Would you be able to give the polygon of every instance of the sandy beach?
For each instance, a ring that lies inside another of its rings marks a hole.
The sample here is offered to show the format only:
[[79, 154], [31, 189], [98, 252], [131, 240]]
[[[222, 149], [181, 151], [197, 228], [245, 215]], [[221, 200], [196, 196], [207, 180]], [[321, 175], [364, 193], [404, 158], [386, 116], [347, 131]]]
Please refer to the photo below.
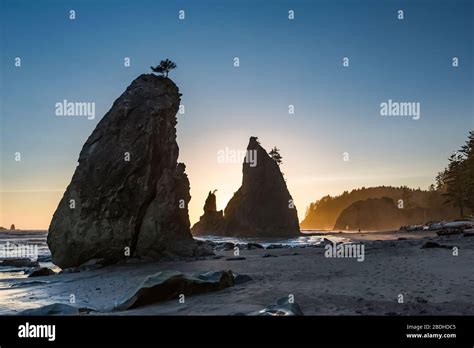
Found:
[[[232, 250], [214, 252], [222, 258], [211, 257], [195, 260], [154, 263], [134, 263], [110, 266], [78, 273], [65, 273], [49, 276], [21, 279], [15, 278], [3, 279], [0, 300], [1, 314], [14, 314], [24, 309], [37, 307], [53, 303], [69, 303], [72, 294], [75, 298], [75, 307], [87, 307], [96, 310], [88, 315], [223, 315], [246, 314], [263, 309], [280, 298], [292, 295], [305, 315], [453, 315], [474, 313], [474, 273], [471, 268], [474, 261], [474, 238], [461, 235], [438, 237], [432, 232], [411, 232], [391, 232], [338, 234], [363, 244], [365, 249], [364, 262], [359, 262], [354, 258], [325, 258], [325, 248], [321, 246], [246, 250], [240, 250], [241, 260], [225, 260], [234, 255]], [[163, 270], [175, 270], [186, 273], [227, 270], [250, 276], [253, 280], [218, 291], [186, 297], [184, 304], [177, 299], [124, 311], [115, 311], [114, 307], [129, 296], [147, 276]], [[458, 256], [453, 256], [452, 248], [420, 248], [428, 241], [458, 248]], [[400, 295], [404, 296], [403, 303], [399, 303]], [[263, 257], [267, 253], [273, 257]]]

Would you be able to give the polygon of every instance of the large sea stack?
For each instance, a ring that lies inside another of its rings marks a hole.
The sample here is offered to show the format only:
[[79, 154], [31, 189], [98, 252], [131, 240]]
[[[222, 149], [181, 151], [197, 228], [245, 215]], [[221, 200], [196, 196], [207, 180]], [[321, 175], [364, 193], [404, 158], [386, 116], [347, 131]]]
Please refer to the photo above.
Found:
[[193, 256], [203, 251], [196, 246], [191, 234], [187, 207], [190, 200], [189, 185], [184, 164], [177, 162], [179, 149], [176, 140], [176, 114], [179, 108], [181, 95], [177, 86], [168, 78], [147, 74], [137, 77], [115, 102], [110, 110], [101, 120], [82, 148], [74, 175], [54, 215], [49, 228], [48, 243], [55, 264], [63, 268], [77, 266], [89, 260], [101, 258], [114, 263], [129, 256], [151, 260], [159, 259], [165, 256]]
[[256, 137], [251, 137], [247, 149], [247, 156], [243, 164], [243, 174], [242, 185], [234, 195], [227, 205], [224, 211], [224, 218], [218, 229], [211, 233], [209, 228], [193, 228], [193, 234], [200, 234], [202, 230], [207, 234], [242, 237], [295, 237], [300, 235], [297, 211], [278, 165], [260, 144]]

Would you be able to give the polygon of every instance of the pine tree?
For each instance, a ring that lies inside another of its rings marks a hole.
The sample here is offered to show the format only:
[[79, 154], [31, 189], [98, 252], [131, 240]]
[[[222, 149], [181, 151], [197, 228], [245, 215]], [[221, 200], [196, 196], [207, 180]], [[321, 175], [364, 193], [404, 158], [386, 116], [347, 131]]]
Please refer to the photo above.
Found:
[[282, 163], [282, 156], [280, 155], [280, 151], [276, 146], [274, 147], [273, 147], [269, 153], [270, 157], [280, 166]]
[[169, 71], [174, 69], [177, 68], [177, 65], [172, 61], [168, 59], [164, 60], [161, 60], [160, 64], [158, 66], [154, 67], [149, 67], [151, 68], [153, 72], [163, 75], [166, 77], [168, 77], [168, 75]]

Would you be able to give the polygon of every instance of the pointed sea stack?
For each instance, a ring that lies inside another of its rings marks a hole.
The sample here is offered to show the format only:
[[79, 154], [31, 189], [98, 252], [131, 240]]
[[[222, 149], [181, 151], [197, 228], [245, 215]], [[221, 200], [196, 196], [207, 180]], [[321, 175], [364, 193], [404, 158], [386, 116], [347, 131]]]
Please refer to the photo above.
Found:
[[177, 163], [179, 149], [176, 140], [176, 114], [179, 108], [181, 95], [177, 86], [168, 78], [147, 74], [143, 74], [133, 81], [98, 124], [84, 145], [79, 157], [79, 163], [51, 222], [47, 241], [55, 264], [63, 268], [77, 266], [91, 259], [102, 258], [111, 262], [116, 262], [129, 256], [152, 260], [160, 259], [165, 256], [194, 256], [204, 251], [197, 247], [191, 235], [187, 206], [190, 199], [189, 184], [184, 165]]
[[251, 137], [247, 149], [247, 157], [243, 164], [243, 176], [242, 185], [229, 202], [224, 211], [224, 222], [222, 226], [215, 234], [221, 235], [243, 237], [298, 237], [300, 233], [297, 211], [278, 165], [259, 143], [256, 137]]

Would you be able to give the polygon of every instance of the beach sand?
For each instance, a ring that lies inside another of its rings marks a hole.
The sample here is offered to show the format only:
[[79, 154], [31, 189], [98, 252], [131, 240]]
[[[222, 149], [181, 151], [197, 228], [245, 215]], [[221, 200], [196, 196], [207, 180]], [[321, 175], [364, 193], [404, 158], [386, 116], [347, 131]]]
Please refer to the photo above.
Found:
[[[230, 315], [260, 310], [281, 298], [292, 294], [305, 315], [443, 315], [474, 314], [474, 238], [457, 235], [438, 237], [432, 232], [391, 232], [335, 234], [364, 243], [365, 257], [363, 263], [354, 258], [326, 258], [324, 247], [242, 250], [240, 254], [245, 260], [229, 261], [225, 258], [141, 264], [135, 263], [111, 266], [92, 271], [22, 279], [3, 279], [2, 283], [14, 284], [19, 282], [44, 281], [49, 283], [16, 287], [0, 290], [0, 314], [13, 314], [21, 310], [56, 302], [69, 303], [71, 295], [75, 296], [75, 306], [93, 308], [98, 311], [89, 315]], [[185, 303], [179, 303], [178, 299], [124, 311], [114, 311], [114, 306], [128, 297], [148, 275], [164, 270], [175, 270], [187, 273], [227, 270], [252, 277], [252, 281], [230, 287], [220, 291], [186, 297]], [[428, 241], [435, 241], [441, 244], [458, 247], [459, 255], [454, 257], [452, 249], [442, 248], [421, 249], [422, 245]], [[216, 251], [216, 255], [233, 256], [233, 251]], [[277, 256], [263, 258], [264, 253]], [[400, 295], [404, 296], [403, 303], [399, 303]]]

